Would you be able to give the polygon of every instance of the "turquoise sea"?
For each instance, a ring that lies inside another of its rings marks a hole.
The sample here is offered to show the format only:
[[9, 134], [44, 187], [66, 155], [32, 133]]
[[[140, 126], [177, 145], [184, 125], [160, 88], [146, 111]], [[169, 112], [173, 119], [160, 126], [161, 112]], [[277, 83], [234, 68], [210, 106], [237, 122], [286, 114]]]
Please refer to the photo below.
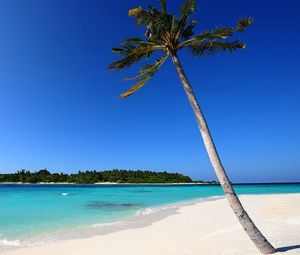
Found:
[[[21, 246], [25, 246], [43, 242], [56, 240], [63, 236], [71, 238], [82, 231], [87, 233], [89, 229], [94, 231], [108, 225], [121, 222], [129, 217], [146, 212], [151, 212], [151, 209], [169, 205], [176, 203], [209, 198], [224, 195], [219, 185], [177, 185], [163, 186], [141, 185], [27, 185], [19, 185], [5, 184], [0, 186], [0, 251], [9, 247]], [[289, 193], [300, 193], [300, 184], [254, 184], [250, 185], [234, 185], [238, 194], [266, 194]]]

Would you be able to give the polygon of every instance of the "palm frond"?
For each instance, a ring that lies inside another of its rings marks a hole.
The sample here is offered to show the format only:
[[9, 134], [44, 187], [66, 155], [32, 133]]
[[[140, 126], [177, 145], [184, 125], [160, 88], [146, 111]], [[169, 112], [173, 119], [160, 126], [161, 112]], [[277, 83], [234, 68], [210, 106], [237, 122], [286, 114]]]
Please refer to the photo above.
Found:
[[177, 46], [178, 50], [179, 49], [185, 46], [190, 46], [199, 45], [204, 42], [208, 40], [216, 40], [216, 39], [220, 40], [225, 39], [232, 36], [234, 31], [234, 29], [232, 28], [218, 28], [210, 32], [205, 31], [198, 35], [184, 41]]
[[178, 21], [178, 26], [175, 40], [177, 40], [179, 39], [181, 34], [185, 27], [191, 14], [193, 14], [196, 10], [197, 9], [196, 4], [196, 0], [187, 0], [184, 4], [181, 9], [181, 15]]
[[253, 23], [253, 18], [251, 17], [247, 17], [249, 18], [244, 18], [237, 21], [237, 24], [236, 31], [242, 32], [246, 31], [244, 30]]
[[172, 15], [167, 15], [166, 3], [165, 0], [161, 0], [162, 7], [161, 11], [151, 6], [146, 10], [144, 10], [138, 7], [129, 11], [130, 15], [130, 16], [134, 16], [138, 25], [142, 25], [146, 27], [146, 31], [145, 35], [148, 41], [157, 42], [155, 43], [162, 42], [163, 42], [162, 36], [167, 32], [165, 31], [170, 31], [170, 29], [172, 21]]
[[131, 16], [135, 16], [142, 11], [142, 7], [140, 6], [136, 7], [138, 8], [131, 9], [128, 11], [128, 15]]
[[[204, 43], [211, 42], [216, 40], [220, 40], [221, 41], [233, 36], [235, 32], [241, 32], [245, 31], [246, 27], [247, 27], [252, 24], [253, 20], [250, 16], [249, 18], [242, 19], [237, 22], [237, 26], [234, 28], [231, 27], [217, 28], [209, 32], [207, 31], [201, 33], [201, 34], [191, 37], [193, 35], [190, 35], [190, 38], [184, 38], [187, 36], [183, 33], [182, 32], [182, 37], [186, 40], [182, 42], [177, 45], [177, 49], [184, 48], [182, 47], [189, 46], [195, 46], [200, 45]], [[187, 29], [189, 28], [188, 26]]]
[[157, 50], [162, 49], [163, 46], [156, 45], [150, 42], [148, 42], [138, 38], [129, 38], [123, 42], [120, 48], [112, 48], [112, 51], [116, 53], [120, 54], [124, 56], [122, 59], [116, 61], [109, 65], [108, 69], [113, 70], [121, 70], [126, 67], [130, 67], [133, 64], [143, 59], [148, 58], [150, 57], [153, 52], [153, 51]]
[[160, 0], [161, 5], [162, 9], [162, 14], [164, 14], [164, 16], [167, 12], [167, 7], [166, 0]]
[[220, 51], [228, 51], [232, 52], [238, 49], [245, 48], [246, 46], [245, 44], [239, 41], [228, 42], [216, 41], [210, 41], [212, 42], [203, 43], [199, 45], [189, 46], [193, 55], [196, 56], [208, 55], [212, 55]]
[[134, 16], [136, 19], [137, 24], [142, 25], [148, 26], [150, 24], [154, 22], [156, 17], [151, 13], [151, 9], [153, 13], [153, 7], [150, 8], [150, 12], [149, 10], [143, 10], [141, 6], [138, 7], [133, 9], [131, 9], [129, 10], [128, 15], [130, 16]]
[[167, 53], [166, 55], [158, 59], [157, 60], [155, 64], [149, 64], [145, 65], [138, 75], [130, 78], [125, 79], [128, 80], [136, 80], [138, 81], [137, 84], [132, 87], [127, 91], [121, 94], [120, 96], [121, 98], [125, 98], [129, 96], [134, 93], [145, 85], [155, 74], [160, 68], [164, 62], [165, 62], [169, 55]]
[[175, 15], [172, 15], [172, 19], [171, 23], [170, 32], [171, 38], [175, 38], [177, 32], [178, 22], [178, 21]]
[[197, 25], [198, 21], [196, 20], [192, 20], [188, 26], [182, 31], [181, 36], [183, 39], [188, 40], [191, 36], [195, 35], [194, 34], [193, 30], [196, 25]]
[[196, 0], [187, 0], [183, 5], [181, 8], [181, 19], [185, 19], [189, 17], [188, 16], [195, 12], [197, 8], [196, 7]]

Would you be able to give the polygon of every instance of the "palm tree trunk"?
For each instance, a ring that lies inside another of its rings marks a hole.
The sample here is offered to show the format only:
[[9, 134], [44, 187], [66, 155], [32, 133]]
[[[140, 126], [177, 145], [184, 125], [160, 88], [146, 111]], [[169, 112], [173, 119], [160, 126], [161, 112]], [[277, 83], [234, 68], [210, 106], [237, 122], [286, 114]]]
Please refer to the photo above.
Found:
[[250, 238], [259, 250], [261, 252], [264, 254], [271, 254], [276, 252], [276, 250], [268, 241], [259, 230], [244, 209], [232, 186], [228, 177], [222, 164], [215, 146], [207, 124], [204, 116], [198, 103], [192, 88], [182, 67], [179, 59], [176, 54], [172, 54], [172, 59], [177, 71], [182, 84], [190, 103], [196, 118], [197, 123], [201, 133], [204, 143], [206, 149], [212, 165], [223, 189], [226, 197], [237, 218], [244, 229]]

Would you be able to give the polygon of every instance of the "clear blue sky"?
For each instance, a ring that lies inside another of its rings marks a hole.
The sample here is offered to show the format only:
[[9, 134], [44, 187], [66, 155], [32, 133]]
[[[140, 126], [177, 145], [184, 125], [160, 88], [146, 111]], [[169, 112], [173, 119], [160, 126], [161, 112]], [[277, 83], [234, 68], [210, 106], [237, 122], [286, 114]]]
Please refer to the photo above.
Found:
[[[125, 100], [121, 100], [116, 97], [133, 84], [121, 80], [127, 75], [134, 73], [129, 70], [123, 73], [112, 72], [105, 69], [108, 64], [117, 58], [110, 50], [112, 46], [117, 46], [124, 38], [140, 36], [143, 32], [127, 14], [127, 10], [142, 3], [157, 5], [158, 1], [119, 0], [115, 1], [41, 0], [1, 0], [0, 5], [0, 173], [26, 169], [37, 170], [45, 167], [52, 171], [74, 172], [79, 170], [96, 169], [100, 170], [116, 168], [178, 171], [197, 179], [216, 179], [206, 153], [191, 110], [171, 61], [167, 62], [162, 69], [143, 90]], [[203, 108], [223, 162], [232, 180], [236, 182], [275, 181], [300, 181], [300, 80], [299, 13], [300, 3], [296, 1], [275, 1], [203, 0], [198, 2], [200, 23], [199, 30], [232, 25], [241, 17], [253, 16], [256, 23], [238, 37], [247, 43], [247, 49], [231, 54], [227, 53], [199, 59], [190, 57], [188, 52], [181, 52], [180, 56]], [[175, 10], [183, 1], [170, 1], [170, 8]]]

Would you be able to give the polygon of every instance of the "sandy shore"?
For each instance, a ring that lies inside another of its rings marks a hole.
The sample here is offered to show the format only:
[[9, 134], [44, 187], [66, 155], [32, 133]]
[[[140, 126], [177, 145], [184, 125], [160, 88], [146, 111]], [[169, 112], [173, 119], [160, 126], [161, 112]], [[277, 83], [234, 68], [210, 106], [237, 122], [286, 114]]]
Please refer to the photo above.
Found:
[[[250, 255], [259, 254], [238, 223], [225, 199], [202, 202], [183, 206], [173, 207], [171, 211], [160, 212], [143, 216], [143, 220], [127, 229], [94, 237], [61, 241], [55, 243], [13, 250], [1, 254], [10, 255], [100, 255], [214, 255], [222, 254], [227, 255]], [[300, 194], [287, 194], [283, 195], [253, 195], [241, 196], [241, 200], [251, 216], [265, 235], [279, 251], [280, 254], [300, 254]]]

